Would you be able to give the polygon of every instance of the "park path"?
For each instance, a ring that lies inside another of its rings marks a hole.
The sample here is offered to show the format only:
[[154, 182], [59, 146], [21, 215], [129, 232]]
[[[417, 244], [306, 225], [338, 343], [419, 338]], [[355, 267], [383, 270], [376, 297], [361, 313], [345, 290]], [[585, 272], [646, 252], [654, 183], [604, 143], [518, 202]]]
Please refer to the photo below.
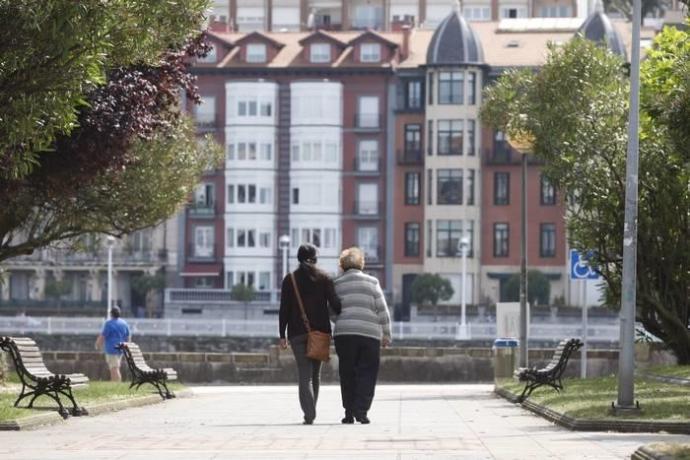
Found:
[[600, 460], [628, 458], [639, 445], [655, 441], [690, 441], [690, 436], [655, 434], [578, 433], [560, 428], [493, 395], [491, 385], [380, 385], [370, 415], [372, 425], [341, 425], [339, 421], [342, 415], [339, 403], [339, 387], [330, 385], [322, 388], [315, 426], [302, 426], [295, 386], [214, 386], [194, 388], [194, 396], [95, 417], [74, 418], [63, 424], [25, 432], [0, 432], [0, 459], [148, 459], [345, 459], [349, 460], [474, 459], [595, 459]]

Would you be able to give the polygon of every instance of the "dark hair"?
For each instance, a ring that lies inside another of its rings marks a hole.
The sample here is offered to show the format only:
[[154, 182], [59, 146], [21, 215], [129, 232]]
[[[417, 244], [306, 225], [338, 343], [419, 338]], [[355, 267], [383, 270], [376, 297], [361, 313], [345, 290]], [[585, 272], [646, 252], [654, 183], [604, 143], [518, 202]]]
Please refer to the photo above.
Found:
[[110, 313], [111, 317], [116, 319], [121, 317], [121, 311], [119, 307], [118, 306], [114, 306], [110, 309]]
[[297, 258], [300, 263], [299, 269], [303, 271], [313, 283], [327, 275], [318, 268], [316, 266], [318, 258], [318, 250], [313, 244], [305, 243], [299, 247], [297, 254]]

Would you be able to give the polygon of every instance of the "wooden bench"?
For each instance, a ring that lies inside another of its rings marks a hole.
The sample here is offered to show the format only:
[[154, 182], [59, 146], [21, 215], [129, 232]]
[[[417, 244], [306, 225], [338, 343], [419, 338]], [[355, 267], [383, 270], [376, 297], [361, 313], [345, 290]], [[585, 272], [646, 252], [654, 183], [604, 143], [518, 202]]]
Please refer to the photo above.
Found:
[[515, 371], [515, 376], [521, 382], [527, 382], [522, 393], [518, 398], [518, 402], [522, 402], [531, 394], [533, 390], [543, 385], [547, 385], [553, 388], [558, 392], [563, 389], [562, 377], [572, 353], [578, 350], [583, 344], [578, 338], [563, 339], [556, 348], [553, 356], [548, 364], [542, 368], [530, 367], [532, 368], [520, 368]]
[[132, 342], [122, 342], [116, 347], [122, 351], [128, 365], [132, 380], [129, 388], [136, 387], [137, 390], [143, 384], [148, 383], [154, 386], [163, 399], [170, 399], [176, 396], [169, 390], [166, 382], [177, 380], [177, 373], [173, 368], [158, 369], [154, 369], [148, 366], [138, 345]]
[[72, 392], [72, 388], [85, 387], [90, 380], [84, 374], [53, 374], [46, 368], [40, 351], [34, 340], [26, 337], [0, 337], [0, 349], [9, 353], [12, 357], [17, 374], [22, 384], [22, 390], [14, 404], [15, 408], [23, 398], [32, 397], [27, 407], [32, 408], [35, 400], [40, 396], [44, 395], [53, 399], [58, 405], [58, 412], [64, 418], [68, 417], [69, 413], [63, 405], [60, 395], [67, 397], [72, 404], [71, 414], [76, 416], [87, 415], [87, 411], [82, 407], [78, 407]]

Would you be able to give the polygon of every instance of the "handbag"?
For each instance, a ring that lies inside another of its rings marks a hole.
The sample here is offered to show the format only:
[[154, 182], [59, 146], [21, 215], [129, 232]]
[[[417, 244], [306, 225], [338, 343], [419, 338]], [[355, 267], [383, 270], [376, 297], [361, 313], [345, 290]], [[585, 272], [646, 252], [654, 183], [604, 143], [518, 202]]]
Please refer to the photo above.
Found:
[[306, 331], [307, 331], [307, 338], [306, 357], [320, 361], [329, 361], [330, 345], [331, 338], [330, 334], [316, 330], [312, 330], [307, 316], [305, 311], [300, 292], [293, 273], [289, 273], [297, 299]]

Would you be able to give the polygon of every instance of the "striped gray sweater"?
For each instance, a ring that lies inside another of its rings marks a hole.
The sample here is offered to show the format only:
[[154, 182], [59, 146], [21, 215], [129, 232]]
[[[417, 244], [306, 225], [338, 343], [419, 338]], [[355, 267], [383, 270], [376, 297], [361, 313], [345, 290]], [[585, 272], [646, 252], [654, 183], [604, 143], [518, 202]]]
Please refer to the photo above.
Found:
[[359, 335], [381, 340], [382, 336], [390, 340], [391, 336], [390, 316], [384, 295], [377, 279], [358, 270], [350, 269], [334, 280], [336, 294], [341, 299], [342, 311], [335, 321], [334, 336], [345, 335]]

